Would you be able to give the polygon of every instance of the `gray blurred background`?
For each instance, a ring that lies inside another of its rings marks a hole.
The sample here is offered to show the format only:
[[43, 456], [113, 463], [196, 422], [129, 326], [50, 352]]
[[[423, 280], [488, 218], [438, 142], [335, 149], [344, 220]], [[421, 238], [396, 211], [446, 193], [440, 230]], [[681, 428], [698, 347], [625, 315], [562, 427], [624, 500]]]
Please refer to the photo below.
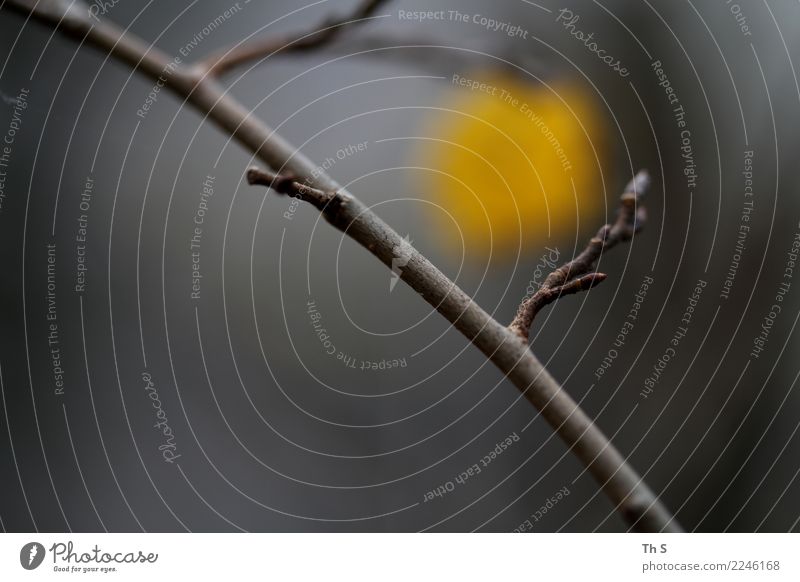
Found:
[[[435, 312], [401, 282], [390, 292], [390, 271], [308, 208], [243, 183], [251, 155], [164, 89], [143, 118], [137, 115], [154, 82], [0, 6], [0, 136], [15, 126], [5, 177], [0, 226], [2, 260], [0, 466], [0, 518], [5, 531], [513, 531], [620, 531], [626, 528], [598, 487], [511, 384]], [[523, 248], [519, 257], [456, 257], [437, 234], [419, 161], [416, 141], [380, 139], [431, 135], [431, 110], [449, 99], [452, 74], [491, 70], [501, 59], [543, 78], [570, 78], [604, 102], [608, 145], [597, 195], [609, 213], [633, 170], [646, 166], [654, 176], [647, 229], [632, 243], [602, 258], [609, 280], [591, 293], [563, 300], [539, 316], [533, 349], [660, 495], [685, 528], [703, 531], [786, 531], [799, 528], [800, 458], [797, 334], [799, 281], [785, 276], [800, 217], [796, 172], [800, 94], [795, 67], [800, 56], [800, 9], [796, 2], [732, 3], [654, 1], [422, 2], [388, 1], [377, 18], [318, 53], [278, 56], [224, 80], [234, 95], [318, 163], [334, 157], [330, 171], [502, 322], [511, 320], [544, 248]], [[148, 4], [119, 0], [104, 16], [173, 55], [234, 4], [217, 1]], [[191, 50], [187, 62], [255, 33], [260, 36], [305, 30], [355, 3], [331, 0], [304, 7], [292, 2], [244, 3]], [[472, 23], [404, 21], [398, 10], [441, 10], [483, 15], [523, 27], [529, 38], [513, 38]], [[686, 112], [698, 178], [694, 189], [688, 189], [679, 127], [650, 63], [660, 60]], [[578, 25], [631, 71], [622, 79], [555, 21], [563, 7], [581, 16]], [[647, 399], [640, 395], [676, 331], [698, 280], [707, 282], [686, 333]], [[646, 276], [653, 279], [635, 325], [600, 380], [594, 375], [612, 348]], [[200, 298], [192, 299], [194, 221], [208, 176], [212, 176], [199, 251]], [[601, 224], [604, 218], [546, 241], [566, 258], [576, 252]], [[49, 343], [48, 245], [53, 245], [57, 344]], [[80, 215], [87, 214], [86, 288], [76, 293]], [[743, 221], [745, 151], [752, 151], [753, 209]], [[439, 44], [439, 48], [397, 48], [347, 56], [380, 45]], [[758, 357], [750, 355], [766, 317], [770, 333]], [[63, 372], [63, 393], [54, 384], [54, 346]], [[768, 319], [782, 282], [790, 283], [774, 319]], [[338, 149], [363, 142], [365, 151], [335, 159]], [[511, 434], [511, 444], [487, 464], [480, 462]], [[738, 262], [728, 299], [721, 297], [733, 260]], [[88, 176], [93, 180], [90, 209], [80, 209]], [[476, 464], [483, 470], [460, 482], [455, 478]], [[17, 99], [24, 88], [29, 91], [21, 116]], [[750, 228], [737, 251], [742, 224]]]

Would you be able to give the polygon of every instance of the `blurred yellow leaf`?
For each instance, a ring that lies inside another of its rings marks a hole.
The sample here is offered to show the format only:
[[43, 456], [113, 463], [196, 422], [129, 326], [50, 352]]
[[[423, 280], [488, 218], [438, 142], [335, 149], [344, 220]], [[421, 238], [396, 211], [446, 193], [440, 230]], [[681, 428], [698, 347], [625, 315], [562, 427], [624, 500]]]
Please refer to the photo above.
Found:
[[423, 149], [426, 189], [443, 211], [433, 213], [436, 229], [447, 247], [460, 254], [463, 240], [468, 259], [484, 260], [490, 255], [513, 260], [519, 248], [522, 255], [539, 252], [544, 245], [559, 240], [571, 240], [586, 221], [597, 223], [604, 204], [601, 171], [604, 132], [603, 112], [584, 91], [569, 83], [536, 84], [508, 75], [473, 75], [486, 85], [481, 89], [455, 87], [446, 94], [446, 100], [432, 122], [432, 139], [426, 141]]

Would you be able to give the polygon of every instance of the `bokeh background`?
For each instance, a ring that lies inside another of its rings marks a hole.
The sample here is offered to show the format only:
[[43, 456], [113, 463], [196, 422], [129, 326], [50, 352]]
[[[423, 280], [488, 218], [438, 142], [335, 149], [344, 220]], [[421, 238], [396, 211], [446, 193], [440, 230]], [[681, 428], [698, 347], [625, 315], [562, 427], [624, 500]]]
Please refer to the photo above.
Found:
[[[626, 527], [595, 483], [515, 388], [431, 308], [364, 250], [325, 223], [314, 209], [248, 186], [242, 178], [252, 156], [165, 89], [138, 115], [155, 83], [93, 49], [0, 7], [0, 133], [7, 141], [0, 225], [2, 262], [0, 348], [0, 524], [5, 531], [621, 531]], [[633, 242], [602, 258], [605, 284], [548, 308], [534, 324], [533, 349], [690, 531], [787, 531], [799, 528], [800, 458], [797, 334], [800, 280], [789, 277], [800, 220], [797, 176], [800, 34], [800, 6], [788, 0], [745, 3], [658, 0], [435, 2], [388, 1], [375, 17], [318, 52], [272, 56], [222, 79], [236, 97], [368, 204], [502, 322], [510, 321], [523, 295], [542, 281], [545, 261], [570, 258], [603, 223], [612, 219], [617, 197], [635, 170], [647, 167], [653, 176], [647, 227]], [[106, 4], [104, 16], [187, 63], [252, 35], [258, 38], [308, 30], [329, 16], [348, 13], [354, 2], [120, 2]], [[454, 82], [454, 75], [504, 89], [520, 100], [516, 106]], [[571, 164], [565, 171], [546, 136], [523, 112], [523, 102], [551, 129]], [[76, 292], [81, 214], [86, 214], [85, 289]], [[625, 67], [625, 77], [602, 61], [574, 32], [581, 31]], [[445, 19], [418, 22], [400, 13], [444, 10]], [[698, 281], [706, 283], [687, 326], [682, 321]], [[622, 344], [614, 342], [638, 300], [639, 314]], [[198, 255], [190, 247], [199, 208], [204, 212]], [[667, 365], [659, 365], [679, 327], [687, 327]], [[63, 371], [63, 391], [54, 384], [53, 347]], [[512, 443], [488, 463], [481, 461], [509, 436]], [[670, 104], [656, 60], [679, 102]], [[201, 273], [200, 298], [192, 298], [193, 271]], [[89, 207], [80, 207], [88, 178], [92, 183]], [[477, 464], [482, 470], [459, 483], [455, 478]], [[764, 351], [751, 355], [766, 324]], [[678, 127], [675, 106], [683, 106], [685, 127]], [[492, 30], [480, 17], [509, 25]], [[648, 394], [655, 366], [664, 367]]]

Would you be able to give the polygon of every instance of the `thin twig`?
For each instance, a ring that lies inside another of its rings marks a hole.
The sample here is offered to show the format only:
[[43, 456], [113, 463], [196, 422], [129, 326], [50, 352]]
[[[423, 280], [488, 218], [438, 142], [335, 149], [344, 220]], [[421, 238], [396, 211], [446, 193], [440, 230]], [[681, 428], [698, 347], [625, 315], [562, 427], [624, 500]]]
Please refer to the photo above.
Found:
[[398, 244], [409, 251], [409, 260], [399, 276], [490, 359], [536, 408], [598, 482], [630, 528], [642, 531], [682, 531], [673, 517], [601, 431], [541, 364], [525, 342], [481, 308], [462, 290], [365, 205], [344, 189], [289, 143], [237, 101], [211, 77], [197, 74], [196, 69], [173, 65], [174, 61], [142, 40], [104, 19], [97, 21], [90, 18], [86, 5], [74, 0], [7, 0], [4, 4], [79, 39], [84, 43], [101, 49], [155, 80], [162, 79], [163, 84], [192, 105], [276, 172], [295, 176], [295, 182], [335, 195], [323, 205], [324, 216], [330, 223], [360, 244], [390, 268]]
[[623, 190], [615, 224], [605, 224], [591, 240], [580, 254], [548, 275], [541, 287], [532, 295], [523, 300], [514, 319], [509, 325], [509, 329], [524, 339], [528, 339], [531, 326], [537, 314], [542, 308], [564, 296], [588, 290], [606, 279], [606, 274], [594, 273], [597, 263], [604, 252], [620, 243], [630, 240], [644, 225], [646, 218], [646, 211], [641, 201], [650, 183], [649, 173], [641, 169], [632, 179]]
[[352, 13], [345, 16], [330, 18], [326, 19], [321, 25], [309, 32], [276, 38], [268, 38], [245, 43], [232, 48], [227, 48], [214, 53], [198, 64], [214, 76], [219, 76], [246, 62], [270, 56], [279, 52], [303, 52], [318, 49], [334, 41], [343, 31], [348, 24], [359, 24], [368, 20], [386, 0], [363, 0]]

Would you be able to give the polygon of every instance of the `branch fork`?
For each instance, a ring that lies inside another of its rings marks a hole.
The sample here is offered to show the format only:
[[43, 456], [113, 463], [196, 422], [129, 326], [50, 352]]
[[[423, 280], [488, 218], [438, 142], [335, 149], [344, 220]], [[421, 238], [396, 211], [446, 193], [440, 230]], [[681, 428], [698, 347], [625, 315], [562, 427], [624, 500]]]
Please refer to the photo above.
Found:
[[548, 275], [540, 288], [531, 296], [523, 300], [519, 307], [516, 315], [508, 327], [515, 334], [527, 341], [533, 321], [541, 309], [563, 297], [588, 290], [606, 280], [607, 274], [595, 272], [596, 266], [605, 251], [621, 243], [631, 240], [644, 225], [646, 218], [646, 211], [641, 201], [649, 187], [650, 179], [649, 174], [644, 170], [640, 170], [628, 183], [621, 196], [616, 222], [604, 225], [590, 241], [579, 255], [556, 269]]

